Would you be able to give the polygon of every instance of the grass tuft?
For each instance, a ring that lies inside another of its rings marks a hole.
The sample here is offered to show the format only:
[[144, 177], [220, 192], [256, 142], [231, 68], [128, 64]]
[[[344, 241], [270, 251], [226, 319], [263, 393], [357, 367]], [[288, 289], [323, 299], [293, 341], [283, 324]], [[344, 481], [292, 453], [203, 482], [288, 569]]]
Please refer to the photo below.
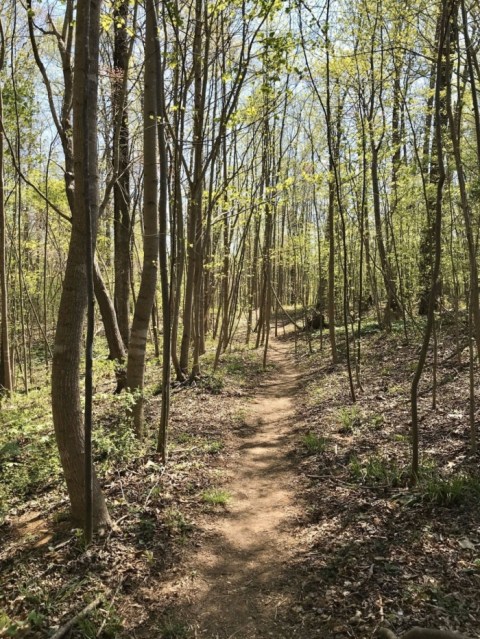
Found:
[[312, 455], [324, 452], [326, 448], [327, 441], [324, 437], [320, 437], [314, 433], [307, 433], [303, 438], [303, 443], [308, 453], [308, 454]]
[[480, 497], [480, 479], [467, 475], [459, 475], [448, 478], [443, 478], [436, 475], [424, 480], [421, 485], [423, 497], [425, 500], [437, 506], [442, 506], [449, 507], [467, 503], [476, 500]]
[[215, 505], [227, 505], [231, 498], [230, 492], [220, 489], [211, 488], [207, 490], [202, 493], [201, 497], [203, 502], [208, 504]]
[[171, 618], [166, 617], [160, 624], [159, 627], [160, 635], [160, 639], [186, 639], [188, 632], [186, 625], [182, 622], [178, 620]]
[[397, 487], [404, 484], [406, 480], [406, 476], [404, 472], [395, 461], [388, 460], [379, 456], [371, 456], [365, 463], [355, 458], [350, 461], [349, 468], [352, 475], [357, 481], [361, 481], [367, 484], [381, 484], [388, 487]]
[[352, 407], [343, 408], [339, 410], [338, 414], [338, 418], [340, 422], [341, 426], [338, 432], [348, 434], [355, 432], [353, 431], [360, 426], [362, 422], [361, 416], [361, 412], [358, 406], [350, 406]]
[[223, 448], [223, 443], [215, 440], [207, 443], [204, 446], [204, 451], [208, 453], [214, 455], [214, 454], [218, 454]]

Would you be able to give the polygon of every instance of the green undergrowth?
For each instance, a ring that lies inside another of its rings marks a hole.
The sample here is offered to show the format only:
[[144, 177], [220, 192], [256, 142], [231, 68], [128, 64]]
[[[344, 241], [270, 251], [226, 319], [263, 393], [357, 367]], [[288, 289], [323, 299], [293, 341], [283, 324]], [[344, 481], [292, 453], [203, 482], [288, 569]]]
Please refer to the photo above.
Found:
[[169, 443], [169, 453], [190, 452], [202, 453], [210, 455], [217, 455], [224, 449], [224, 443], [216, 439], [212, 439], [183, 432], [172, 436], [172, 437]]
[[[102, 586], [95, 578], [78, 575], [53, 588], [51, 582], [38, 580], [32, 575], [28, 565], [20, 564], [18, 568], [18, 598], [27, 605], [29, 612], [22, 617], [15, 615], [5, 609], [0, 608], [0, 637], [24, 638], [29, 637], [48, 637], [56, 628], [52, 626], [52, 617], [58, 606], [62, 606], [73, 597], [76, 606], [88, 605], [92, 598], [91, 592], [101, 592]], [[117, 637], [123, 626], [123, 622], [116, 609], [115, 602], [109, 602], [105, 600], [102, 605], [92, 610], [84, 620], [80, 620], [74, 627], [74, 637], [94, 638], [100, 636], [107, 639]], [[101, 636], [98, 628], [102, 628]]]
[[[432, 462], [426, 461], [420, 468], [418, 482], [407, 499], [410, 504], [420, 500], [435, 506], [452, 507], [467, 504], [480, 499], [480, 478], [467, 474], [461, 474], [444, 477]], [[395, 459], [388, 459], [379, 455], [373, 455], [365, 459], [354, 457], [350, 460], [348, 467], [351, 476], [354, 481], [371, 486], [381, 486], [393, 489], [408, 486], [410, 478], [410, 467], [400, 465]]]
[[[346, 435], [350, 435], [354, 434], [363, 428], [374, 430], [382, 430], [385, 422], [384, 414], [378, 413], [373, 413], [369, 414], [364, 411], [357, 405], [338, 408], [335, 413], [335, 423], [337, 426], [337, 431], [341, 434]], [[310, 405], [315, 406], [317, 402], [325, 401], [329, 389], [315, 384], [310, 385], [309, 391]]]
[[210, 505], [227, 505], [231, 499], [231, 495], [228, 491], [221, 489], [211, 488], [204, 491], [201, 496], [203, 502]]
[[461, 474], [445, 478], [438, 475], [433, 476], [420, 482], [420, 488], [423, 499], [434, 505], [449, 507], [465, 504], [480, 500], [480, 478], [465, 474]]
[[118, 636], [123, 627], [123, 623], [122, 619], [116, 611], [114, 605], [110, 604], [103, 607], [103, 611], [97, 610], [93, 611], [91, 615], [79, 621], [78, 625], [78, 629], [86, 639], [95, 639], [99, 636], [97, 628], [102, 627], [102, 632], [101, 637], [105, 637], [105, 639], [113, 639]]
[[381, 328], [377, 321], [373, 320], [366, 320], [361, 323], [360, 334], [357, 327], [355, 327], [355, 338], [358, 338], [359, 334], [362, 337], [370, 335], [381, 332]]
[[28, 636], [28, 633], [36, 633], [41, 629], [45, 621], [45, 615], [34, 610], [33, 610], [28, 614], [27, 618], [21, 621], [10, 618], [8, 614], [0, 609], [0, 637], [21, 637]]
[[176, 618], [166, 616], [159, 624], [158, 629], [160, 633], [160, 639], [185, 639], [188, 635], [188, 629], [184, 622]]
[[[48, 389], [30, 391], [29, 395], [15, 394], [10, 398], [3, 398], [0, 414], [0, 524], [10, 508], [57, 485], [61, 478], [61, 467], [54, 432], [50, 406], [50, 398]], [[144, 446], [137, 441], [131, 428], [129, 416], [132, 404], [132, 397], [127, 393], [116, 396], [100, 393], [95, 396], [95, 427], [93, 435], [94, 460], [98, 469], [102, 472], [141, 453]]]
[[36, 494], [58, 480], [60, 472], [60, 466], [53, 429], [51, 414], [48, 408], [48, 397], [45, 391], [34, 390], [27, 395], [17, 394], [10, 398], [3, 398], [0, 413], [0, 523], [13, 502], [25, 499]]
[[214, 347], [207, 351], [202, 360], [202, 377], [199, 383], [206, 388], [213, 387], [214, 392], [217, 387], [221, 390], [226, 386], [229, 381], [241, 385], [248, 383], [254, 377], [263, 373], [262, 365], [261, 352], [243, 344], [230, 351], [229, 350], [221, 355], [217, 369], [213, 370], [215, 355]]
[[398, 464], [395, 460], [390, 460], [378, 455], [373, 455], [365, 460], [361, 460], [356, 457], [351, 458], [348, 466], [350, 474], [355, 481], [371, 485], [381, 485], [392, 488], [405, 484], [408, 479], [408, 474]]
[[[201, 376], [194, 381], [194, 386], [214, 395], [219, 395], [224, 391], [234, 386], [238, 387], [249, 386], [256, 376], [263, 374], [262, 357], [263, 351], [254, 349], [251, 345], [235, 344], [235, 350], [228, 350], [221, 355], [216, 370], [214, 366], [216, 351], [216, 345], [211, 340], [207, 345], [207, 350], [201, 360]], [[156, 380], [153, 384], [146, 384], [145, 392], [147, 396], [153, 397], [161, 394], [161, 387]], [[266, 369], [273, 369], [270, 364]]]
[[[54, 433], [51, 409], [50, 387], [47, 379], [44, 387], [31, 390], [28, 395], [20, 392], [0, 399], [0, 525], [10, 509], [60, 484], [62, 473]], [[154, 449], [155, 428], [147, 429], [145, 441], [139, 444], [132, 429], [132, 412], [137, 396], [124, 390], [120, 395], [114, 395], [115, 381], [115, 364], [107, 359], [104, 345], [100, 343], [95, 349], [94, 374], [96, 389], [94, 400], [94, 460], [98, 471], [102, 474]], [[210, 346], [202, 360], [202, 375], [195, 385], [206, 393], [221, 394], [225, 389], [251, 387], [256, 376], [262, 373], [261, 354], [253, 349], [239, 344], [237, 350], [227, 351], [221, 358], [217, 370], [213, 371], [215, 349]], [[145, 397], [148, 404], [158, 393], [158, 368], [150, 358], [145, 389]], [[223, 442], [215, 440], [194, 438], [191, 445], [207, 455], [217, 455], [223, 450]], [[173, 440], [171, 450], [181, 447], [183, 442]], [[172, 397], [172, 408], [174, 412], [177, 398]]]
[[353, 433], [357, 428], [361, 426], [362, 422], [362, 415], [360, 409], [357, 405], [353, 405], [353, 406], [342, 408], [338, 410], [337, 418], [340, 424], [339, 432], [341, 433], [348, 434]]
[[327, 442], [325, 438], [311, 432], [306, 434], [303, 438], [303, 444], [308, 454], [312, 455], [324, 452], [326, 448]]

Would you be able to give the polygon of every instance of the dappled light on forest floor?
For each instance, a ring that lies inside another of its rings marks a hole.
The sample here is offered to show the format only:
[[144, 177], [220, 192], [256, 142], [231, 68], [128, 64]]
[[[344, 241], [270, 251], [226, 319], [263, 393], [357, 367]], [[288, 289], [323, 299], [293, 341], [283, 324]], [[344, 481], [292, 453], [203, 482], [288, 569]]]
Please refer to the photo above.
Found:
[[[408, 426], [404, 380], [413, 353], [400, 337], [392, 334], [387, 341], [374, 334], [365, 338], [364, 376], [370, 381], [355, 406], [345, 400], [344, 387], [337, 381], [345, 375], [342, 361], [333, 370], [316, 345], [312, 355], [303, 337], [290, 331], [272, 344], [270, 370], [261, 374], [255, 360], [247, 360], [239, 378], [237, 355], [227, 389], [184, 388], [176, 395], [170, 459], [166, 471], [156, 456], [141, 456], [109, 479], [108, 491], [118, 525], [87, 551], [57, 505], [46, 518], [39, 508], [27, 508], [3, 526], [2, 582], [13, 607], [6, 608], [12, 620], [36, 611], [26, 628], [54, 626], [90, 601], [90, 592], [102, 592], [108, 605], [97, 607], [84, 627], [106, 627], [111, 636], [145, 638], [153, 636], [216, 639], [264, 639], [369, 637], [382, 623], [400, 631], [416, 624], [457, 629], [477, 638], [480, 523], [478, 489], [473, 472], [478, 460], [470, 455], [458, 433], [461, 405], [455, 389], [443, 394], [436, 411], [427, 409], [423, 427], [422, 479], [415, 490], [408, 489]], [[159, 401], [153, 396], [147, 407], [149, 419], [154, 419]], [[463, 368], [454, 369], [460, 385]], [[455, 472], [459, 482], [448, 479]], [[447, 335], [443, 343], [448, 356]], [[201, 402], [201, 415], [194, 409]]]
[[[480, 579], [478, 556], [480, 545], [480, 481], [478, 473], [478, 455], [472, 455], [468, 449], [468, 426], [465, 422], [466, 396], [466, 372], [462, 362], [453, 367], [454, 382], [441, 391], [436, 410], [431, 409], [431, 398], [422, 400], [421, 446], [422, 456], [420, 481], [415, 489], [408, 488], [410, 443], [409, 430], [408, 381], [416, 350], [397, 333], [389, 336], [370, 334], [362, 340], [363, 357], [362, 376], [365, 388], [354, 405], [346, 401], [344, 385], [336, 382], [343, 373], [343, 362], [333, 373], [315, 343], [315, 355], [309, 355], [304, 344], [297, 353], [304, 368], [296, 428], [300, 445], [298, 463], [304, 482], [304, 498], [308, 506], [300, 533], [307, 550], [298, 563], [298, 570], [305, 571], [305, 616], [327, 621], [334, 635], [368, 636], [379, 623], [389, 625], [400, 632], [416, 625], [438, 628], [451, 628], [473, 637], [479, 636], [480, 605], [477, 595]], [[453, 377], [451, 356], [456, 345], [446, 327], [442, 340], [441, 356], [446, 365], [439, 368], [439, 379]], [[323, 442], [321, 450], [309, 451], [306, 434]], [[432, 382], [427, 375], [424, 389]]]
[[[204, 535], [200, 546], [186, 562], [182, 574], [190, 575], [170, 587], [175, 588], [178, 601], [170, 605], [162, 615], [160, 625], [182, 620], [188, 628], [188, 636], [225, 639], [231, 637], [256, 638], [273, 636], [279, 639], [297, 636], [298, 629], [294, 609], [297, 596], [298, 577], [292, 570], [293, 560], [300, 550], [295, 539], [294, 529], [299, 513], [295, 493], [296, 483], [294, 470], [287, 453], [293, 445], [291, 424], [294, 414], [294, 395], [299, 382], [298, 373], [289, 364], [288, 345], [274, 343], [272, 353], [274, 369], [259, 387], [240, 425], [236, 428], [232, 446], [231, 466], [226, 486], [230, 497], [223, 509], [211, 518], [203, 519]], [[138, 636], [146, 636], [155, 620], [150, 616], [144, 630], [137, 628]]]

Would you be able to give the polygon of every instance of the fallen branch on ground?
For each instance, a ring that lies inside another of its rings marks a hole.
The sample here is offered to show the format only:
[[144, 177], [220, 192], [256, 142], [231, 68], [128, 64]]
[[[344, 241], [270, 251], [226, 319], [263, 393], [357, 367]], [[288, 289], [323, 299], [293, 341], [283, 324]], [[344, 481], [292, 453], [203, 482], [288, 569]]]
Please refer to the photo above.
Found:
[[57, 630], [49, 639], [60, 639], [66, 635], [75, 625], [89, 614], [93, 610], [103, 601], [103, 595], [100, 595], [94, 600], [89, 604], [83, 608], [80, 612]]

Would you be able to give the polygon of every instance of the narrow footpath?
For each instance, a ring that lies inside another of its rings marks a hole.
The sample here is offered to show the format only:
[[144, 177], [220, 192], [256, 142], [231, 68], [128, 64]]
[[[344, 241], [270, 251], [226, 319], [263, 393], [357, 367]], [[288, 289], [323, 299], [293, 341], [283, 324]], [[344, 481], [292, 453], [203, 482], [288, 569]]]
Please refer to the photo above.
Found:
[[237, 434], [238, 446], [237, 457], [232, 460], [231, 477], [227, 487], [232, 496], [225, 516], [215, 520], [209, 529], [206, 541], [194, 558], [190, 620], [197, 637], [212, 639], [256, 639], [272, 637], [286, 639], [296, 635], [295, 629], [289, 625], [286, 616], [291, 605], [293, 575], [289, 574], [289, 561], [299, 549], [292, 529], [297, 513], [294, 494], [296, 474], [288, 456], [293, 440], [294, 401], [299, 382], [299, 373], [289, 353], [288, 343], [273, 339], [268, 360], [275, 365], [275, 371], [263, 382], [248, 409], [248, 416]]

